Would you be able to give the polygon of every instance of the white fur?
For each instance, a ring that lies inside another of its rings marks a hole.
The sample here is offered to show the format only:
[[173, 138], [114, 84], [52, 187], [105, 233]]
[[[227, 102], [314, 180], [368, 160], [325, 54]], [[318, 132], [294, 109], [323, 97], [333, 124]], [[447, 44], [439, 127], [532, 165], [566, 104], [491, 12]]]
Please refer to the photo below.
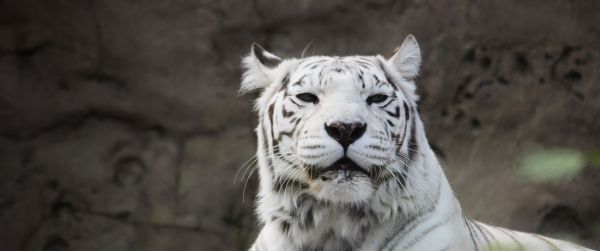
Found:
[[[273, 82], [273, 75], [277, 73], [273, 71], [268, 67], [262, 64], [256, 54], [256, 53], [260, 53], [255, 50], [258, 45], [253, 44], [250, 51], [249, 55], [243, 58], [242, 63], [242, 67], [244, 71], [241, 84], [240, 92], [244, 93], [259, 89], [263, 89]], [[268, 58], [276, 60], [282, 60], [280, 58], [266, 51], [263, 55]]]
[[[251, 250], [394, 250], [481, 250], [497, 245], [515, 245], [514, 237], [527, 250], [553, 250], [552, 244], [563, 250], [586, 250], [573, 244], [519, 232], [509, 232], [465, 219], [461, 209], [437, 160], [427, 141], [423, 125], [416, 110], [417, 97], [413, 80], [418, 75], [421, 58], [419, 47], [413, 36], [408, 36], [389, 61], [380, 56], [364, 57], [312, 57], [300, 59], [287, 59], [272, 68], [262, 64], [253, 50], [243, 61], [244, 73], [242, 81], [242, 91], [261, 89], [261, 94], [255, 105], [259, 115], [257, 156], [260, 180], [257, 212], [263, 227]], [[378, 179], [358, 173], [346, 177], [340, 172], [326, 173], [316, 178], [310, 176], [308, 165], [322, 170], [344, 156], [344, 152], [340, 144], [326, 133], [324, 125], [339, 121], [347, 123], [367, 123], [365, 134], [349, 146], [345, 155], [372, 174], [382, 165], [385, 171], [405, 174], [406, 181], [401, 183], [398, 175]], [[383, 104], [367, 104], [365, 100], [378, 92], [396, 96], [386, 108]], [[318, 103], [304, 103], [295, 95], [308, 92], [318, 96]], [[266, 51], [263, 56], [279, 59]], [[410, 107], [410, 113], [406, 113], [404, 106]], [[364, 60], [367, 66], [359, 67]]]
[[408, 35], [400, 47], [396, 51], [390, 60], [399, 73], [409, 79], [415, 78], [419, 74], [419, 70], [421, 62], [421, 55], [419, 47], [417, 41], [413, 35]]

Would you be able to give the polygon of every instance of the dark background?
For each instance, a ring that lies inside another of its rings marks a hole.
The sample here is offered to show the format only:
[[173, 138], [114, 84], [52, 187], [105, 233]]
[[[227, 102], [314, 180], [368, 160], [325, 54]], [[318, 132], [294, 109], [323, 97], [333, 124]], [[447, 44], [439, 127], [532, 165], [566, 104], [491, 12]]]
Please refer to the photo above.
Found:
[[244, 191], [244, 181], [233, 182], [238, 168], [254, 154], [256, 116], [251, 110], [253, 95], [237, 96], [240, 76], [239, 61], [254, 40], [282, 57], [299, 57], [308, 43], [307, 55], [389, 54], [410, 32], [417, 37], [423, 52], [422, 76], [418, 79], [421, 112], [432, 145], [438, 152], [450, 181], [468, 216], [488, 223], [572, 239], [600, 249], [600, 170], [588, 166], [574, 178], [560, 183], [529, 183], [515, 176], [520, 159], [530, 151], [548, 147], [567, 147], [587, 152], [600, 148], [600, 5], [599, 1], [517, 0], [404, 1], [242, 0], [111, 0], [0, 0], [0, 250], [112, 250], [162, 251], [167, 250], [244, 250], [257, 234], [252, 200], [258, 183], [253, 175]]

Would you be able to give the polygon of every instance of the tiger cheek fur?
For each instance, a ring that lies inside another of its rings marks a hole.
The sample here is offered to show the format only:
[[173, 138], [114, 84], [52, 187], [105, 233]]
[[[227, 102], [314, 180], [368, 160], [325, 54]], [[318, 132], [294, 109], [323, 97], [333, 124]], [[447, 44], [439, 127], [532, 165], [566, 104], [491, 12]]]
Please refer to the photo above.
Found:
[[254, 43], [249, 55], [243, 59], [242, 92], [260, 90], [261, 94], [254, 105], [259, 115], [257, 154], [260, 184], [256, 211], [262, 224], [262, 228], [251, 250], [296, 250], [301, 251], [334, 250], [479, 250], [506, 244], [529, 250], [573, 250], [574, 245], [540, 236], [513, 232], [466, 219], [434, 154], [429, 145], [416, 106], [418, 100], [414, 79], [418, 74], [421, 59], [420, 50], [414, 37], [408, 36], [392, 57], [367, 56], [334, 57], [318, 56], [282, 60]]

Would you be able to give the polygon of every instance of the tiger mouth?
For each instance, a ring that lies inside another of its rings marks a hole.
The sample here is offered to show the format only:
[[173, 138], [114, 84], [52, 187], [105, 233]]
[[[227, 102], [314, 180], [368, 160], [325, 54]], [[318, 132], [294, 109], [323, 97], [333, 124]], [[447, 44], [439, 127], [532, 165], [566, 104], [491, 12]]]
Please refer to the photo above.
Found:
[[342, 174], [346, 179], [350, 179], [353, 173], [361, 173], [370, 176], [370, 173], [365, 169], [361, 167], [353, 161], [347, 157], [343, 157], [328, 167], [320, 171], [318, 177], [320, 177], [322, 181], [327, 181], [332, 178], [327, 176], [323, 174], [334, 173]]

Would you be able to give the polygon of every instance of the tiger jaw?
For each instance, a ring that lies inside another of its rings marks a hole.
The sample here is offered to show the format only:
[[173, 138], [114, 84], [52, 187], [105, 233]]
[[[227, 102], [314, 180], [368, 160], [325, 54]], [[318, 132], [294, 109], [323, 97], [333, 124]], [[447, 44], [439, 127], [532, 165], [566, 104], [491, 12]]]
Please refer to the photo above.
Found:
[[[309, 131], [307, 135], [299, 139], [295, 150], [295, 154], [303, 164], [305, 171], [303, 179], [309, 186], [311, 194], [320, 200], [346, 203], [367, 202], [372, 196], [373, 190], [385, 179], [382, 175], [386, 173], [386, 169], [392, 166], [395, 160], [395, 147], [387, 140], [380, 140], [383, 136], [376, 130], [377, 126], [371, 126], [371, 130], [367, 129], [363, 137], [348, 145], [345, 150], [343, 145], [319, 133], [319, 130]], [[369, 121], [371, 125], [376, 125], [376, 121]]]
[[309, 181], [309, 189], [313, 194], [318, 199], [336, 202], [359, 202], [366, 201], [374, 191], [370, 172], [366, 169], [360, 166], [347, 157], [343, 157], [328, 167], [319, 169], [313, 168], [307, 168], [307, 177]]
[[359, 173], [369, 177], [370, 175], [369, 171], [355, 163], [354, 161], [347, 157], [343, 157], [338, 160], [327, 168], [314, 168], [309, 171], [311, 178], [315, 179], [319, 178], [323, 181], [327, 181], [338, 176], [344, 180], [350, 180]]
[[373, 186], [369, 178], [363, 175], [356, 175], [356, 171], [337, 171], [325, 181], [321, 179], [313, 180], [309, 182], [309, 190], [317, 199], [327, 201], [348, 203], [365, 202], [371, 197], [374, 191]]

